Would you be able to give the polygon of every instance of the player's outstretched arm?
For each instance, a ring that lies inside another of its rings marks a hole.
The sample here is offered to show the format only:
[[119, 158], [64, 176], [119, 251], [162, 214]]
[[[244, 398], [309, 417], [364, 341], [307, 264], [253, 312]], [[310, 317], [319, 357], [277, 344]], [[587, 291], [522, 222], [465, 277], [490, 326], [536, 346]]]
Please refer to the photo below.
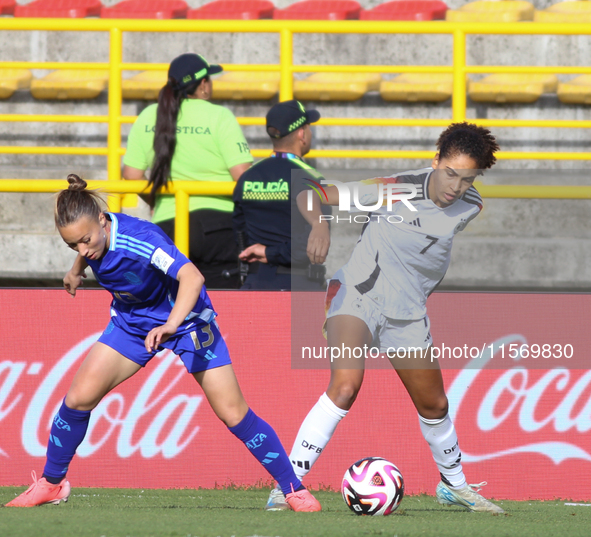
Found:
[[73, 297], [75, 297], [77, 288], [83, 283], [81, 279], [86, 278], [85, 268], [86, 269], [88, 265], [84, 257], [78, 254], [71, 269], [64, 277], [63, 282], [65, 290]]
[[322, 203], [326, 205], [337, 206], [339, 205], [339, 195], [338, 188], [333, 185], [329, 186], [324, 186], [324, 190], [326, 194], [326, 200], [322, 199]]
[[177, 278], [179, 285], [175, 304], [165, 324], [151, 330], [148, 334], [145, 340], [145, 347], [149, 352], [156, 351], [161, 343], [165, 342], [171, 335], [175, 334], [177, 329], [190, 313], [197, 302], [205, 279], [196, 267], [191, 263], [187, 263], [178, 271]]
[[[330, 232], [328, 222], [322, 219], [323, 214], [321, 206], [320, 200], [316, 195], [312, 199], [312, 205], [311, 210], [308, 210], [307, 195], [307, 191], [303, 191], [298, 195], [296, 199], [298, 210], [304, 218], [312, 227], [307, 243], [307, 254], [311, 263], [316, 264], [324, 263], [330, 247]], [[337, 187], [328, 187], [327, 194], [329, 189]]]

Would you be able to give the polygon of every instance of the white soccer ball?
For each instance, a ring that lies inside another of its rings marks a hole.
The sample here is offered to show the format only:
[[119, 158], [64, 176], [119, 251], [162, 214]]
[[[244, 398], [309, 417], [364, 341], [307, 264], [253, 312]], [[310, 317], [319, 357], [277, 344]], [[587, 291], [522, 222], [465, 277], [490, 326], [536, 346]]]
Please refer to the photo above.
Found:
[[367, 457], [356, 462], [347, 469], [342, 482], [341, 489], [344, 501], [353, 512], [358, 515], [383, 516], [388, 515], [395, 511], [399, 505], [404, 495], [404, 484], [402, 475], [394, 464], [380, 457]]

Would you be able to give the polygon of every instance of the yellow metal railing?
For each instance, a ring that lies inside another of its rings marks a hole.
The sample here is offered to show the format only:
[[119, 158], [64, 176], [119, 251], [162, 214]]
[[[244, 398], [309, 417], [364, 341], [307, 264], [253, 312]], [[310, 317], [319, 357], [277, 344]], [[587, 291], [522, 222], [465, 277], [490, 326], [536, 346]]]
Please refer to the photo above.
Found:
[[[168, 194], [174, 194], [176, 206], [175, 225], [175, 243], [181, 252], [188, 256], [189, 252], [189, 195], [231, 196], [235, 183], [231, 182], [205, 182], [177, 181], [169, 184], [167, 189], [161, 192]], [[63, 180], [13, 179], [2, 179], [0, 183], [0, 192], [25, 193], [51, 193], [60, 191], [67, 187], [67, 183]], [[123, 194], [140, 194], [146, 192], [148, 188], [147, 181], [128, 181], [112, 180], [106, 181], [88, 180], [88, 189], [95, 189], [105, 193], [118, 195]]]
[[[179, 181], [169, 184], [165, 193], [174, 194], [176, 204], [175, 243], [181, 252], [189, 256], [189, 195], [231, 195], [234, 187], [234, 183], [224, 182], [200, 182]], [[526, 185], [486, 185], [476, 181], [475, 186], [483, 198], [528, 199], [591, 199], [591, 186], [548, 186]], [[62, 180], [4, 179], [0, 181], [0, 192], [25, 193], [48, 193], [57, 192], [66, 188], [66, 182]], [[87, 187], [111, 194], [125, 194], [129, 193], [138, 194], [145, 192], [147, 188], [147, 181], [104, 181], [90, 180]]]
[[[0, 153], [106, 155], [108, 159], [108, 175], [110, 179], [120, 179], [120, 158], [124, 151], [121, 146], [121, 123], [133, 123], [135, 116], [122, 116], [121, 75], [124, 70], [166, 70], [168, 64], [123, 63], [123, 32], [180, 32], [275, 33], [280, 35], [280, 64], [223, 65], [226, 70], [275, 71], [281, 73], [280, 100], [287, 100], [293, 97], [293, 73], [304, 72], [454, 73], [451, 115], [450, 119], [406, 119], [322, 118], [318, 124], [328, 126], [446, 126], [452, 121], [466, 120], [466, 74], [471, 73], [494, 73], [501, 72], [573, 74], [578, 73], [591, 73], [591, 66], [466, 66], [466, 36], [472, 34], [571, 35], [591, 35], [591, 24], [506, 23], [390, 22], [366, 21], [240, 21], [73, 19], [48, 19], [0, 18], [0, 30], [91, 31], [109, 32], [110, 39], [109, 63], [16, 62], [0, 61], [0, 67], [50, 69], [66, 68], [87, 69], [108, 69], [110, 73], [108, 91], [108, 116], [89, 116], [0, 114], [0, 121], [71, 122], [108, 123], [108, 147], [24, 147], [8, 146], [0, 147]], [[450, 34], [453, 38], [453, 64], [448, 66], [372, 65], [293, 65], [293, 35], [297, 33], [344, 34]], [[431, 158], [431, 151], [316, 150], [312, 150], [309, 157], [358, 158]], [[524, 127], [591, 128], [591, 121], [553, 120], [510, 120], [472, 119], [478, 124], [490, 127]], [[538, 159], [591, 160], [591, 152], [499, 152], [498, 159]], [[264, 125], [264, 119], [256, 117], [240, 117], [239, 122], [243, 125]], [[267, 156], [268, 150], [252, 150], [254, 156]], [[114, 210], [120, 209], [116, 197], [110, 206]]]
[[[304, 72], [454, 73], [451, 119], [428, 119], [322, 118], [318, 125], [333, 126], [446, 126], [452, 121], [466, 120], [466, 74], [471, 73], [488, 73], [503, 72], [567, 74], [591, 73], [591, 67], [537, 66], [466, 66], [466, 36], [472, 34], [567, 35], [591, 35], [591, 24], [526, 24], [522, 23], [478, 24], [435, 22], [314, 21], [171, 21], [92, 19], [40, 19], [0, 18], [0, 30], [91, 31], [104, 31], [110, 34], [109, 63], [18, 62], [0, 61], [0, 67], [39, 69], [109, 69], [108, 116], [0, 114], [0, 121], [108, 123], [108, 147], [76, 147], [8, 146], [0, 147], [0, 153], [25, 154], [46, 154], [105, 155], [108, 160], [108, 177], [112, 180], [120, 180], [120, 160], [125, 151], [121, 146], [121, 124], [135, 122], [135, 116], [122, 116], [121, 77], [124, 70], [167, 70], [168, 64], [123, 63], [123, 32], [220, 32], [277, 33], [280, 37], [280, 64], [223, 65], [226, 70], [274, 71], [281, 73], [280, 101], [293, 97], [293, 73]], [[293, 65], [293, 37], [294, 33], [429, 34], [451, 34], [453, 38], [453, 64], [449, 66], [373, 65]], [[234, 185], [221, 183], [181, 183], [171, 185], [170, 192], [175, 194], [177, 209], [177, 243], [183, 252], [188, 252], [188, 195], [229, 195]], [[484, 197], [518, 197], [591, 198], [585, 187], [521, 187], [481, 186]], [[433, 151], [383, 150], [312, 150], [309, 157], [356, 158], [430, 158]], [[474, 119], [477, 124], [490, 127], [526, 127], [591, 128], [591, 121], [553, 120], [506, 120]], [[63, 188], [63, 181], [16, 180], [12, 183], [2, 180], [1, 192], [53, 192]], [[590, 152], [498, 152], [499, 159], [540, 159], [591, 160]], [[120, 193], [141, 193], [146, 185], [135, 181], [118, 184], [102, 181], [93, 186], [113, 194], [109, 200], [109, 210], [120, 211]], [[264, 125], [264, 119], [257, 117], [240, 117], [240, 125]], [[266, 156], [269, 150], [252, 150], [253, 156]]]

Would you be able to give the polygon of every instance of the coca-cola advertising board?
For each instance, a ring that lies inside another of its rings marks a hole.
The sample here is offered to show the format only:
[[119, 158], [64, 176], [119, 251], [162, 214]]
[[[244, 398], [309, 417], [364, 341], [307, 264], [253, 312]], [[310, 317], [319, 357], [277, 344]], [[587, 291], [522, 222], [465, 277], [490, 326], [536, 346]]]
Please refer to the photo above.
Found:
[[[450, 357], [442, 366], [452, 416], [458, 431], [465, 472], [469, 482], [488, 481], [486, 495], [494, 498], [591, 500], [591, 445], [591, 372], [585, 369], [586, 352], [591, 346], [590, 316], [591, 296], [562, 294], [436, 293], [428, 301], [434, 344]], [[269, 476], [244, 447], [214, 415], [195, 380], [186, 372], [178, 357], [165, 350], [134, 377], [108, 394], [93, 412], [86, 439], [80, 447], [67, 475], [73, 486], [165, 488], [271, 484]], [[30, 470], [42, 471], [51, 421], [82, 359], [108, 323], [110, 296], [101, 290], [80, 290], [74, 300], [61, 290], [14, 290], [0, 290], [3, 345], [0, 360], [0, 485], [28, 485]], [[210, 292], [244, 395], [254, 411], [273, 425], [289, 452], [301, 421], [328, 385], [329, 368], [292, 368], [291, 313], [292, 295], [286, 292]], [[337, 488], [348, 465], [365, 456], [380, 456], [393, 460], [402, 471], [408, 493], [434, 492], [439, 476], [427, 445], [420, 433], [417, 415], [395, 372], [369, 368], [359, 398], [305, 481], [309, 485]], [[320, 332], [323, 308], [322, 294], [314, 294], [308, 302], [310, 315], [306, 318], [315, 339]]]

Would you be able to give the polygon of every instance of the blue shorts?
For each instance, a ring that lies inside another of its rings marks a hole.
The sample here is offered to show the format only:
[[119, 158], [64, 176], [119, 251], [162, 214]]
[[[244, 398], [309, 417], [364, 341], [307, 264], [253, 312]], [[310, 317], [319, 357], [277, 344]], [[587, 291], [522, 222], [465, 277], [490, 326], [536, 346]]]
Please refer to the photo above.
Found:
[[[169, 349], [179, 356], [190, 374], [231, 364], [228, 348], [219, 330], [217, 323], [214, 319], [210, 324], [198, 328], [194, 331], [181, 335], [172, 337], [159, 346], [159, 350]], [[130, 334], [117, 325], [112, 320], [98, 340], [102, 343], [112, 348], [127, 358], [143, 367], [152, 359], [156, 352], [148, 352], [145, 347], [145, 337]]]

